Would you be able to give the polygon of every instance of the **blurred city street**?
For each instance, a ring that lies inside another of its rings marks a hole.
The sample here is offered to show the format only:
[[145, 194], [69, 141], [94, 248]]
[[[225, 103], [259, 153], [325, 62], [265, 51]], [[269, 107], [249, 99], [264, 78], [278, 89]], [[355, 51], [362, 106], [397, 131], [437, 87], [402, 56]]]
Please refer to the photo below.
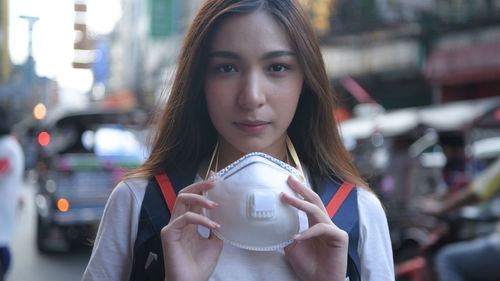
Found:
[[[433, 262], [440, 250], [450, 244], [500, 232], [495, 229], [500, 216], [500, 172], [493, 168], [500, 168], [500, 0], [298, 0], [310, 17], [318, 39], [336, 104], [331, 110], [336, 120], [343, 142], [360, 174], [384, 205], [389, 224], [397, 281], [438, 281]], [[178, 57], [186, 30], [204, 0], [0, 0], [0, 109], [5, 109], [7, 118], [0, 118], [12, 128], [8, 135], [18, 142], [24, 153], [24, 184], [20, 188], [24, 204], [19, 214], [11, 247], [13, 260], [5, 281], [79, 281], [90, 257], [91, 247], [82, 243], [93, 239], [108, 197], [115, 183], [128, 172], [140, 166], [148, 155], [146, 140], [154, 113], [162, 110], [172, 87]], [[478, 186], [487, 186], [480, 195], [482, 202], [458, 207], [447, 214], [436, 211], [446, 200]], [[0, 172], [6, 166], [0, 157]]]
[[39, 252], [36, 246], [36, 213], [34, 207], [34, 200], [35, 188], [32, 181], [27, 180], [22, 188], [22, 196], [24, 203], [18, 222], [12, 247], [13, 262], [11, 270], [7, 277], [6, 281], [22, 281], [26, 280], [49, 281], [75, 281], [80, 280], [90, 255], [90, 248], [81, 247], [68, 253], [52, 254], [44, 254]]

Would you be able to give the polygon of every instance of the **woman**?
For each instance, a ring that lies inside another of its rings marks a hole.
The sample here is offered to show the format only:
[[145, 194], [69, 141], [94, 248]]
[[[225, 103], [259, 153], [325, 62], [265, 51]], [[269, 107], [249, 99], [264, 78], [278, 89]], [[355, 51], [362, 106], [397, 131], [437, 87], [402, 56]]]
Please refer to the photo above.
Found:
[[[334, 102], [317, 40], [304, 12], [295, 0], [209, 0], [203, 5], [189, 29], [183, 46], [173, 87], [163, 114], [159, 120], [150, 156], [143, 165], [118, 185], [110, 197], [99, 229], [91, 258], [83, 280], [157, 280], [165, 275], [165, 280], [345, 280], [347, 268], [352, 264], [348, 234], [333, 223], [317, 193], [321, 193], [317, 178], [330, 181], [350, 181], [356, 184], [356, 206], [359, 216], [356, 226], [356, 247], [359, 262], [353, 274], [347, 271], [347, 276], [364, 280], [393, 280], [392, 253], [385, 214], [379, 202], [360, 177], [342, 144], [331, 112]], [[290, 178], [287, 184], [305, 200], [283, 195], [282, 200], [307, 214], [309, 228], [294, 237], [294, 242], [281, 251], [257, 252], [242, 250], [222, 242], [215, 235], [201, 236], [197, 226], [215, 229], [219, 224], [200, 214], [201, 208], [214, 209], [218, 204], [201, 195], [205, 191], [210, 190], [216, 183], [203, 177], [215, 166], [208, 164], [218, 142], [217, 167], [224, 167], [246, 154], [259, 151], [285, 162], [290, 158], [286, 144], [287, 134], [295, 146], [300, 163], [304, 166], [309, 185]], [[153, 177], [166, 172], [175, 186], [178, 181], [182, 187], [172, 207], [166, 207]], [[162, 269], [151, 269], [158, 261]], [[153, 234], [148, 234], [147, 229], [152, 229]]]

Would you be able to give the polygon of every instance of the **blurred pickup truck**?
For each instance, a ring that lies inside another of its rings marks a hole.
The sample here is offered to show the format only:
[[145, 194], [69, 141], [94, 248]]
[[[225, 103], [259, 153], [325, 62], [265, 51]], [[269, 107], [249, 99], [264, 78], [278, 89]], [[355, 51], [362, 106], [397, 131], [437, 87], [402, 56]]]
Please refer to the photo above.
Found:
[[101, 111], [97, 110], [70, 112], [51, 117], [39, 127], [38, 138], [39, 147], [36, 168], [38, 176], [38, 187], [35, 197], [37, 216], [36, 238], [38, 249], [42, 252], [66, 252], [76, 245], [92, 241], [109, 195], [118, 180], [124, 175], [141, 164], [147, 155], [144, 143], [146, 132], [147, 115], [140, 111]]

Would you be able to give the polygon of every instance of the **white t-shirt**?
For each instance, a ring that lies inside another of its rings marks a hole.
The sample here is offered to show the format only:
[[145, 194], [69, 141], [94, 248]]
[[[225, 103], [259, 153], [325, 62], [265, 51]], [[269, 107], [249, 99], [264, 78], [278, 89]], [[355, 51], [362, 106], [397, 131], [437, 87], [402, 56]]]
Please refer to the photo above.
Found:
[[[118, 184], [110, 196], [99, 228], [90, 260], [83, 277], [83, 281], [98, 280], [129, 280], [130, 273], [132, 266], [133, 250], [138, 228], [139, 215], [147, 184], [147, 179], [130, 179]], [[358, 201], [360, 234], [358, 248], [361, 266], [361, 281], [381, 281], [394, 280], [394, 271], [391, 245], [386, 217], [380, 202], [374, 194], [362, 188], [358, 188]], [[292, 269], [285, 260], [283, 251], [265, 252], [256, 252], [243, 250], [224, 243], [222, 252], [215, 270], [210, 280], [298, 280]]]
[[0, 138], [0, 246], [8, 246], [13, 238], [14, 227], [16, 219], [16, 212], [18, 207], [20, 190], [22, 186], [22, 181], [24, 169], [24, 155], [21, 147], [16, 139], [10, 135], [5, 135]]

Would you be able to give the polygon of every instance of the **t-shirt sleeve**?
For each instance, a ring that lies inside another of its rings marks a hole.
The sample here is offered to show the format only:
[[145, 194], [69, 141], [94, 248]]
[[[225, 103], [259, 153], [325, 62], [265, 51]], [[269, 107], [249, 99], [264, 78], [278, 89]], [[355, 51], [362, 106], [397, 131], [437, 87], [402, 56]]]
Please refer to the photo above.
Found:
[[132, 265], [133, 253], [133, 249], [137, 232], [138, 222], [142, 198], [139, 198], [132, 188], [133, 182], [128, 181], [126, 182], [121, 182], [115, 187], [108, 200], [100, 223], [90, 259], [82, 279], [83, 281], [98, 280], [128, 280]]
[[395, 279], [392, 247], [387, 220], [384, 209], [376, 196], [368, 190], [362, 188], [358, 188], [358, 198], [359, 220], [360, 234], [359, 238], [358, 251], [360, 257], [361, 271], [361, 280], [366, 281], [386, 281]]

